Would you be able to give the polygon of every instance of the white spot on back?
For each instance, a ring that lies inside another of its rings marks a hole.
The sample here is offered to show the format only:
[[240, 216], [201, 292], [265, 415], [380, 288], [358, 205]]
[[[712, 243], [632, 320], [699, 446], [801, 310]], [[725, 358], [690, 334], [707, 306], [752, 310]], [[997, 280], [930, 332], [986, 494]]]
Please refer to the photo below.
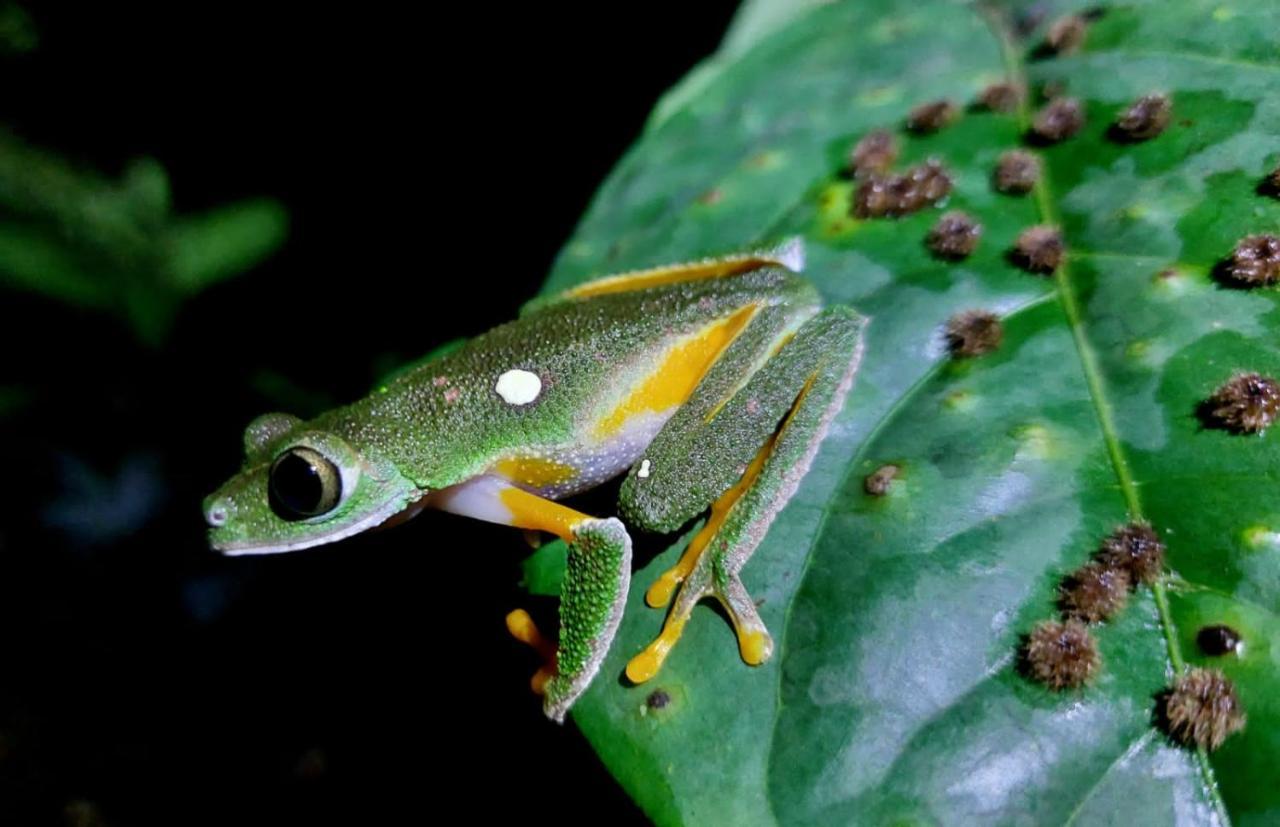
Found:
[[542, 390], [542, 382], [536, 374], [522, 369], [513, 369], [505, 372], [499, 376], [495, 388], [496, 392], [508, 403], [514, 405], [523, 405], [528, 404], [536, 400]]
[[640, 478], [647, 478], [650, 474], [650, 460], [644, 459], [641, 464], [636, 475]]

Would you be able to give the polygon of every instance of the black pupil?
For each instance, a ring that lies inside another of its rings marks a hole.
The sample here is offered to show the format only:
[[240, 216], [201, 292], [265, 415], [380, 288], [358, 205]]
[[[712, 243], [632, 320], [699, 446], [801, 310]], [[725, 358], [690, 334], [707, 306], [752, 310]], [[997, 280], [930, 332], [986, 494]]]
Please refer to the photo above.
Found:
[[289, 452], [276, 461], [271, 473], [270, 488], [274, 510], [288, 520], [317, 515], [325, 498], [324, 481], [318, 463], [324, 461], [321, 457], [309, 458], [296, 452]]

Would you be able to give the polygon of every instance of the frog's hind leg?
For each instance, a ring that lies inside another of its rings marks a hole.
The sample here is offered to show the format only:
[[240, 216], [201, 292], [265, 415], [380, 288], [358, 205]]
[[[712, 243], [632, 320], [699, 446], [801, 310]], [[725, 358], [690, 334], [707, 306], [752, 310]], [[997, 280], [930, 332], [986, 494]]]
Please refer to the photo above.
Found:
[[559, 722], [596, 675], [616, 632], [628, 592], [631, 569], [631, 540], [623, 524], [617, 518], [597, 519], [531, 493], [496, 477], [484, 476], [432, 495], [436, 508], [483, 520], [556, 534], [568, 543], [567, 567], [561, 593], [559, 642], [553, 646], [540, 635], [527, 614], [519, 609], [508, 616], [508, 626], [513, 635], [538, 649], [550, 661], [533, 679], [534, 689], [543, 693], [545, 715]]
[[[645, 595], [651, 606], [663, 606], [676, 596], [660, 635], [628, 664], [627, 677], [639, 684], [656, 674], [683, 630], [696, 603], [710, 595], [722, 602], [736, 630], [742, 660], [755, 666], [770, 657], [773, 643], [739, 574], [777, 514], [795, 492], [852, 383], [861, 354], [863, 319], [847, 308], [832, 308], [811, 319], [728, 399], [713, 406], [710, 416], [659, 434], [623, 486], [623, 507], [632, 522], [667, 531], [699, 506], [697, 497], [689, 495], [679, 473], [672, 474], [677, 491], [661, 482], [666, 471], [685, 465], [738, 465], [740, 476], [715, 499], [706, 523], [675, 567], [661, 575]], [[773, 428], [762, 441], [747, 424], [763, 417]]]
[[768, 267], [782, 267], [797, 273], [803, 270], [805, 258], [803, 241], [796, 236], [774, 246], [747, 252], [620, 273], [597, 278], [552, 296], [535, 299], [522, 308], [521, 314], [568, 301], [587, 298], [605, 294], [636, 291], [666, 285], [730, 277]]

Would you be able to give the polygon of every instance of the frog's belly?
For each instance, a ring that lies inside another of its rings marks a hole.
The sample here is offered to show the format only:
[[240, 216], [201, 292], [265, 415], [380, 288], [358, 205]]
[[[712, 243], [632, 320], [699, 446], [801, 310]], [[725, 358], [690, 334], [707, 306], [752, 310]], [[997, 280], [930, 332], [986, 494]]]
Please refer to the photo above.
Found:
[[674, 412], [673, 408], [666, 411], [632, 416], [623, 428], [605, 440], [584, 440], [578, 444], [527, 449], [496, 463], [492, 472], [530, 491], [551, 499], [559, 499], [593, 488], [624, 472], [639, 459], [654, 437]]

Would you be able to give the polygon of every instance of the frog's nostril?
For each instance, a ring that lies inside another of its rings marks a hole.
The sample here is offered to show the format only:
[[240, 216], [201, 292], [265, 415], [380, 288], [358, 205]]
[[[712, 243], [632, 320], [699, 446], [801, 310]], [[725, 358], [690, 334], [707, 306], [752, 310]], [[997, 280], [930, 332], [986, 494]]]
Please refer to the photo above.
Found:
[[227, 515], [227, 511], [224, 505], [216, 504], [207, 508], [205, 512], [206, 521], [212, 527], [219, 527], [226, 523]]

